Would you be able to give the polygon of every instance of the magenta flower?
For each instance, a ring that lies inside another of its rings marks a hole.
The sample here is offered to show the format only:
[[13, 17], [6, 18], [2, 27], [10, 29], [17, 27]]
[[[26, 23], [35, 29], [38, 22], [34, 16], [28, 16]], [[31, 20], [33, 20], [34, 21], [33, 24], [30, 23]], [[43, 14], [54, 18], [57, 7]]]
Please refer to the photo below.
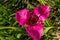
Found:
[[44, 28], [42, 24], [42, 22], [46, 20], [48, 18], [50, 11], [50, 10], [49, 6], [45, 5], [46, 6], [39, 6], [35, 8], [34, 9], [31, 13], [28, 9], [26, 9], [17, 11], [16, 14], [16, 19], [19, 24], [25, 26], [27, 32], [33, 39], [34, 40], [40, 40], [40, 39], [42, 36], [43, 32], [43, 28]]

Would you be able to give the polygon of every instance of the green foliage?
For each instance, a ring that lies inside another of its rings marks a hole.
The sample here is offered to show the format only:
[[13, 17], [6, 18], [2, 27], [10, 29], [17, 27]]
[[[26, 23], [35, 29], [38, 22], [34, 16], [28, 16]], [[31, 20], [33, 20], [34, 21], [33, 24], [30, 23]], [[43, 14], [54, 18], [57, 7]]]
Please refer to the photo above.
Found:
[[44, 27], [44, 31], [43, 36], [41, 40], [52, 40], [56, 35], [55, 36], [50, 34], [55, 33], [59, 30], [57, 29], [60, 25], [60, 1], [58, 0], [26, 0], [28, 1], [24, 0], [0, 0], [0, 40], [32, 40], [27, 34], [25, 28], [22, 27], [16, 22], [15, 17], [15, 12], [20, 9], [24, 9], [27, 8], [31, 10], [35, 7], [42, 4], [45, 5], [45, 4], [49, 5], [51, 10], [49, 18], [44, 22], [43, 21]]

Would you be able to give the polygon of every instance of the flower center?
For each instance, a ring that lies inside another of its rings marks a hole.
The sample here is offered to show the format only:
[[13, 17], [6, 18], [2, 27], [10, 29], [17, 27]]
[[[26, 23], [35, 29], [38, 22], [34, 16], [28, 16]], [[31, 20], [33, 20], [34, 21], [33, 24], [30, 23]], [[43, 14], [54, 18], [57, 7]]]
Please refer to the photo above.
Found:
[[29, 17], [28, 23], [29, 25], [33, 25], [37, 23], [38, 19], [39, 19], [38, 16], [34, 15], [36, 14], [31, 14], [30, 19]]

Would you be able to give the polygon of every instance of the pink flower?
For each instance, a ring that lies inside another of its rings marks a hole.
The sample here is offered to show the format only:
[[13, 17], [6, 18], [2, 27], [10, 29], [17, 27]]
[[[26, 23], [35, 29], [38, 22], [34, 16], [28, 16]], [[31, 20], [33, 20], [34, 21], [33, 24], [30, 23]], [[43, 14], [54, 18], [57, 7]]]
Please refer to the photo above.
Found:
[[46, 6], [39, 6], [35, 8], [34, 9], [31, 13], [28, 9], [26, 9], [17, 11], [16, 14], [16, 18], [17, 22], [21, 25], [24, 25], [28, 34], [34, 39], [32, 40], [40, 40], [42, 36], [43, 32], [43, 28], [44, 28], [42, 24], [42, 22], [46, 20], [48, 17], [50, 13], [50, 9], [49, 6], [45, 5]]

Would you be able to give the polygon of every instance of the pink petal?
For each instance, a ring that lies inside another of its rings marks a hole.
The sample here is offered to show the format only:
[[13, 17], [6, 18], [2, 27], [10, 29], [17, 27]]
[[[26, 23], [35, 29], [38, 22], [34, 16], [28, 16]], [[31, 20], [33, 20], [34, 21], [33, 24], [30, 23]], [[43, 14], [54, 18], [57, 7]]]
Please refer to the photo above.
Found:
[[34, 39], [32, 40], [40, 40], [41, 37], [43, 32], [43, 25], [41, 24], [37, 24], [33, 26], [30, 26], [26, 27], [26, 30], [29, 35]]
[[17, 22], [21, 25], [24, 25], [27, 21], [29, 17], [30, 13], [29, 14], [29, 10], [25, 9], [24, 10], [20, 10], [16, 12], [16, 18]]
[[50, 13], [50, 9], [49, 6], [45, 5], [46, 6], [43, 5], [35, 8], [34, 9], [33, 11], [34, 13], [35, 14], [39, 17], [40, 21], [42, 21], [42, 22], [46, 20]]

